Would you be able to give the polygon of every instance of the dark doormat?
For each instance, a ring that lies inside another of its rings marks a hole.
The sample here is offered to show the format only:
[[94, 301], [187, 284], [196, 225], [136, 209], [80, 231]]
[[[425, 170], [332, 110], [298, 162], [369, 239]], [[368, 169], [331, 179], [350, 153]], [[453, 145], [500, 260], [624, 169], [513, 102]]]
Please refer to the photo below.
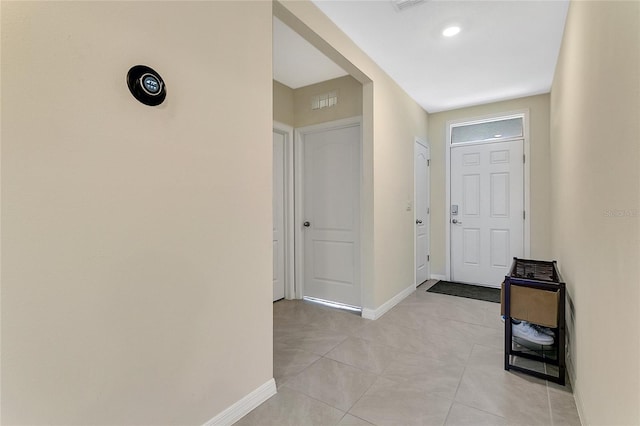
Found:
[[496, 288], [483, 287], [483, 286], [444, 281], [439, 281], [428, 289], [425, 291], [454, 296], [474, 299], [498, 303], [501, 301], [501, 290]]

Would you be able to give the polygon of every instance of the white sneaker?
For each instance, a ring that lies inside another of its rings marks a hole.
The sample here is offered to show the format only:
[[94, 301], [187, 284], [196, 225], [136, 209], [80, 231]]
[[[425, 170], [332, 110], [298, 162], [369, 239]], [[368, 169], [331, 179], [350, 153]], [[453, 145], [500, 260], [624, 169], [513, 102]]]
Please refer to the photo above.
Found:
[[513, 336], [521, 338], [537, 344], [544, 345], [551, 345], [554, 341], [553, 337], [540, 332], [529, 323], [524, 321], [519, 324], [512, 324], [512, 332]]
[[530, 324], [538, 331], [540, 331], [539, 332], [552, 337], [555, 337], [555, 333], [551, 328], [534, 324]]

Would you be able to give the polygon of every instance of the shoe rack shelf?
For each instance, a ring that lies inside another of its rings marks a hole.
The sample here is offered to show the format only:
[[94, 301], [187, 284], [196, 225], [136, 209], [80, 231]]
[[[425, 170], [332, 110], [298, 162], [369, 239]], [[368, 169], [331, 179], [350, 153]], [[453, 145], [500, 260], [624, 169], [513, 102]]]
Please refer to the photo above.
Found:
[[[505, 370], [513, 370], [560, 384], [565, 386], [565, 308], [566, 286], [559, 272], [555, 261], [550, 262], [544, 261], [514, 258], [509, 275], [505, 277], [503, 292], [503, 308], [505, 319], [505, 345], [504, 362]], [[534, 345], [526, 350], [516, 349], [522, 346], [515, 342], [512, 333], [511, 318], [553, 328], [555, 334], [554, 343], [548, 346]], [[538, 371], [524, 366], [513, 364], [514, 356], [543, 363], [545, 372]], [[548, 374], [548, 365], [557, 366], [558, 375]], [[544, 324], [539, 324], [541, 312], [545, 315]]]

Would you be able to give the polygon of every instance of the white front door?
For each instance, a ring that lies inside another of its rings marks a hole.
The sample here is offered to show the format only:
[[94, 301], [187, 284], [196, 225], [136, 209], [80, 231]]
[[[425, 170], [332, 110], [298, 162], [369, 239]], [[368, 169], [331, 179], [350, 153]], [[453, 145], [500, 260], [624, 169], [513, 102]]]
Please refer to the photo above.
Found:
[[451, 147], [451, 204], [450, 208], [451, 234], [451, 277], [453, 281], [499, 287], [508, 271], [514, 257], [524, 257], [524, 191], [523, 139], [514, 141], [457, 146]]
[[275, 131], [273, 133], [273, 300], [275, 301], [285, 297], [285, 202], [285, 135]]
[[428, 148], [416, 140], [415, 147], [415, 164], [414, 168], [415, 202], [415, 244], [416, 286], [420, 285], [429, 278], [428, 256], [429, 252], [429, 175], [428, 171], [429, 163], [429, 155]]
[[304, 278], [304, 296], [361, 307], [360, 274], [359, 270], [360, 254], [359, 240], [360, 196], [360, 124], [338, 127], [310, 132], [302, 131], [303, 164], [302, 169], [303, 207], [300, 226], [304, 236], [303, 258]]

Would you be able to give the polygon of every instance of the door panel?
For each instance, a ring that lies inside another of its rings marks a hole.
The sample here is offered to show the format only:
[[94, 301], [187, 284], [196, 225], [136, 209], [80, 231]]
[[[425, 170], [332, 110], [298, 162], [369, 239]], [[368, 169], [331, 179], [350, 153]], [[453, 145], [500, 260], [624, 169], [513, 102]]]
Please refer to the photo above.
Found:
[[310, 297], [356, 306], [361, 306], [359, 263], [360, 259], [359, 238], [360, 190], [360, 125], [352, 126], [304, 134], [302, 143], [304, 152], [303, 169], [303, 186], [304, 196], [303, 221], [308, 222], [308, 226], [303, 226], [304, 238], [304, 295]]
[[490, 177], [491, 190], [490, 199], [490, 213], [491, 217], [496, 218], [500, 217], [503, 218], [507, 218], [510, 216], [509, 212], [510, 204], [509, 199], [510, 197], [509, 173], [492, 173]]
[[499, 268], [508, 268], [511, 263], [511, 258], [509, 257], [510, 249], [510, 229], [491, 229], [491, 238], [490, 263], [492, 267]]
[[472, 266], [478, 266], [480, 263], [480, 229], [467, 227], [462, 229], [463, 235], [463, 261], [465, 265]]
[[[516, 141], [460, 146], [456, 146], [451, 149], [451, 279], [457, 281], [498, 287], [508, 272], [513, 256], [524, 257], [524, 189], [523, 140]], [[452, 214], [456, 205], [458, 206], [458, 215]]]
[[414, 182], [415, 186], [415, 215], [416, 219], [415, 238], [415, 244], [416, 286], [421, 284], [429, 278], [428, 260], [429, 238], [429, 208], [428, 204], [429, 200], [428, 163], [428, 148], [416, 141], [415, 148]]
[[463, 214], [466, 216], [480, 216], [480, 175], [478, 174], [463, 175], [463, 196], [464, 202], [462, 208]]
[[285, 163], [284, 159], [285, 147], [285, 135], [274, 131], [273, 134], [273, 301], [285, 298], [285, 223], [284, 216], [285, 196]]
[[314, 229], [328, 231], [351, 231], [354, 226], [354, 205], [352, 197], [357, 195], [356, 182], [353, 182], [351, 169], [357, 158], [352, 145], [341, 140], [320, 140], [319, 135], [308, 136], [306, 148], [308, 189], [313, 194], [309, 199], [314, 221]]

